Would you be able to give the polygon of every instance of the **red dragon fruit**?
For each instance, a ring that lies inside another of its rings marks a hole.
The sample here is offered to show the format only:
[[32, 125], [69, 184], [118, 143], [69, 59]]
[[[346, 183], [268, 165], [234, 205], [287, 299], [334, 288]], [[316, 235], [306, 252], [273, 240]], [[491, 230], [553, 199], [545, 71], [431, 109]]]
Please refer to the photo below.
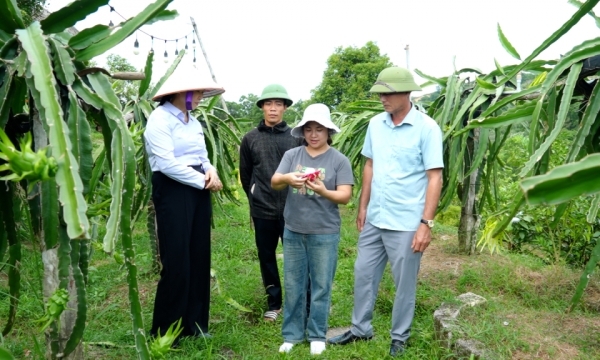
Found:
[[316, 171], [309, 173], [307, 173], [303, 174], [302, 178], [307, 178], [312, 182], [314, 182], [316, 178], [318, 178], [320, 174], [320, 170], [316, 170]]

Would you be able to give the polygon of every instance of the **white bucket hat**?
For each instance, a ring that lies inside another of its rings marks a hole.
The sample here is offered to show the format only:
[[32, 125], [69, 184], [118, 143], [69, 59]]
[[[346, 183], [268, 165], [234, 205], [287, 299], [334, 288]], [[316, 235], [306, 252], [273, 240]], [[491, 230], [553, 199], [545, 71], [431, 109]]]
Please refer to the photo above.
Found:
[[302, 129], [302, 126], [306, 124], [307, 122], [314, 121], [327, 128], [331, 130], [336, 134], [340, 132], [340, 130], [331, 120], [330, 111], [328, 107], [323, 104], [318, 103], [316, 104], [312, 104], [307, 107], [304, 112], [302, 120], [292, 129], [291, 134], [292, 136], [302, 138], [304, 137]]
[[207, 73], [203, 73], [194, 67], [180, 64], [169, 78], [165, 82], [151, 100], [158, 101], [164, 96], [189, 91], [203, 91], [203, 99], [221, 94], [225, 92], [224, 88], [217, 84], [212, 79]]

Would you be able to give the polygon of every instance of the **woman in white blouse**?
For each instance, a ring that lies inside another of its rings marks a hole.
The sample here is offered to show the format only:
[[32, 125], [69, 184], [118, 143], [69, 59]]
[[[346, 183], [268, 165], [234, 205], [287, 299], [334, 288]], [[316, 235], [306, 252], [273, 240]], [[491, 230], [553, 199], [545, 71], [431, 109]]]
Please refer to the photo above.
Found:
[[221, 94], [225, 90], [207, 77], [202, 77], [195, 68], [184, 68], [180, 65], [152, 99], [161, 103], [150, 115], [144, 135], [146, 148], [153, 173], [152, 182], [152, 197], [156, 212], [157, 233], [162, 267], [156, 293], [151, 336], [164, 335], [170, 325], [182, 318], [182, 336], [193, 336], [209, 338], [208, 329], [210, 294], [210, 221], [212, 212], [210, 192], [222, 190], [222, 186], [214, 166], [210, 163], [201, 123], [189, 113], [198, 106], [201, 99]]

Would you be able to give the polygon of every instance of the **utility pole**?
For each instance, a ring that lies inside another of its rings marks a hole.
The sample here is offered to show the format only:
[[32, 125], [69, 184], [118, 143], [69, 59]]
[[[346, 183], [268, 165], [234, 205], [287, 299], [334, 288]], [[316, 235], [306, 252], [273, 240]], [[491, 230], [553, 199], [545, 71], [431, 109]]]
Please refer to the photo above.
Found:
[[[197, 26], [193, 17], [190, 16], [191, 22], [198, 41], [199, 46], [203, 54], [209, 69], [211, 75], [214, 82], [217, 83], [216, 77], [211, 66], [206, 52], [204, 48], [197, 29]], [[228, 112], [227, 106], [223, 96], [221, 94], [221, 98], [220, 98], [223, 109], [227, 112]]]
[[408, 43], [404, 49], [406, 52], [406, 66], [407, 70], [410, 70], [409, 55], [409, 45]]

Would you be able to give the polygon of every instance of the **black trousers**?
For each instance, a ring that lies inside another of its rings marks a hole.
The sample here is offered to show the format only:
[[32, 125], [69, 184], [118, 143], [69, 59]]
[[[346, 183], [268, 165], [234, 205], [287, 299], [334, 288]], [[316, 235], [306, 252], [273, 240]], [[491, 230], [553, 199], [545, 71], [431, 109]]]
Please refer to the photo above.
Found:
[[162, 267], [156, 293], [151, 335], [164, 334], [172, 323], [182, 319], [182, 336], [193, 336], [208, 332], [210, 296], [211, 241], [211, 229], [210, 224], [212, 211], [210, 191], [197, 189], [174, 180], [159, 172], [154, 172], [152, 179], [152, 198], [155, 205], [160, 258]]
[[268, 306], [269, 310], [279, 310], [282, 306], [282, 288], [277, 265], [276, 254], [276, 250], [280, 237], [283, 242], [283, 233], [285, 224], [284, 220], [270, 220], [253, 217], [255, 232], [255, 237], [263, 284], [266, 290]]

